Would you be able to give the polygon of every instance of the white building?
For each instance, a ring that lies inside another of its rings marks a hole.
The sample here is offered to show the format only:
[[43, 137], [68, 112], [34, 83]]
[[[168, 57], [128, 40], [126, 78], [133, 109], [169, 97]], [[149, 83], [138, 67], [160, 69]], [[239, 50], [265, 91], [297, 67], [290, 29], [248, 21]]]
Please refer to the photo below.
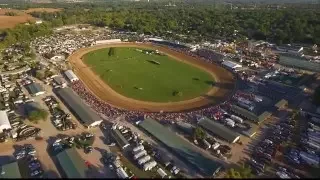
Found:
[[51, 56], [50, 60], [55, 61], [60, 61], [65, 60], [65, 56], [63, 55], [56, 55], [52, 57]]
[[154, 168], [157, 164], [157, 162], [155, 161], [151, 161], [149, 162], [144, 164], [143, 167], [144, 171], [148, 171]]
[[71, 83], [72, 82], [79, 80], [80, 79], [76, 76], [72, 70], [67, 70], [66, 72], [65, 70], [65, 74]]
[[106, 44], [117, 43], [121, 43], [121, 39], [111, 39], [107, 40], [100, 40], [95, 42], [96, 45]]
[[163, 179], [165, 176], [167, 176], [166, 172], [160, 168], [157, 170], [157, 172]]
[[42, 24], [44, 22], [42, 20], [39, 20], [35, 21], [35, 24]]
[[6, 111], [0, 111], [0, 131], [2, 134], [3, 130], [7, 129], [11, 129], [12, 128], [7, 115]]
[[242, 67], [242, 65], [236, 63], [231, 61], [224, 61], [223, 60], [222, 65], [232, 70], [237, 71], [237, 69]]

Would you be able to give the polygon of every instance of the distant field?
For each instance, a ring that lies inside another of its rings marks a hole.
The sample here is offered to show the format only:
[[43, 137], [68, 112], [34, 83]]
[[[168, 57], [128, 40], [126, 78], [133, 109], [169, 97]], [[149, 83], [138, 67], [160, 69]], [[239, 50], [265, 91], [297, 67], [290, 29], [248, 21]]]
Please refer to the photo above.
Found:
[[[30, 8], [32, 9], [25, 10], [7, 9], [0, 9], [0, 29], [11, 28], [15, 27], [18, 24], [24, 23], [29, 21], [33, 22], [37, 19], [28, 14], [28, 13], [37, 11], [38, 12], [44, 11], [49, 12], [53, 12], [60, 11], [63, 9], [45, 8]], [[17, 16], [6, 16], [5, 13], [7, 12], [13, 12], [17, 14]]]
[[[202, 95], [209, 91], [214, 80], [210, 74], [190, 65], [178, 61], [166, 55], [160, 55], [154, 54], [150, 55], [139, 51], [135, 48], [131, 47], [116, 47], [114, 55], [108, 56], [109, 48], [101, 49], [90, 52], [82, 57], [84, 62], [108, 84], [111, 88], [124, 96], [139, 100], [155, 102], [171, 102], [191, 99]], [[138, 50], [146, 50], [140, 48]]]

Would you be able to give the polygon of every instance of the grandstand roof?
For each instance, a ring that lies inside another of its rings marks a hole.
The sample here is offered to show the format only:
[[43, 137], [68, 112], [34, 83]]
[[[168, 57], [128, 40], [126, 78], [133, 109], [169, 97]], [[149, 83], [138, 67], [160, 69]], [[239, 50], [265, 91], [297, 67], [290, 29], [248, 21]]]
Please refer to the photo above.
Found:
[[67, 149], [60, 153], [56, 156], [58, 160], [58, 161], [62, 168], [65, 174], [66, 178], [86, 178], [86, 172], [88, 169], [88, 168], [85, 163], [85, 162], [74, 148], [69, 148], [71, 149]]
[[124, 148], [130, 144], [128, 142], [120, 132], [119, 130], [115, 129], [111, 131], [112, 133], [112, 135], [117, 142], [121, 148]]
[[57, 94], [67, 106], [79, 119], [85, 126], [89, 127], [94, 126], [100, 124], [100, 123], [102, 120], [95, 111], [94, 111], [80, 99], [80, 97], [74, 93], [72, 89], [68, 88], [64, 88], [57, 90]]
[[202, 117], [199, 121], [199, 123], [198, 124], [203, 128], [209, 131], [217, 136], [218, 136], [229, 142], [234, 143], [238, 140], [239, 140], [240, 136], [238, 133], [232, 131], [223, 125], [219, 123], [213, 121], [206, 117]]
[[215, 174], [216, 172], [220, 170], [221, 166], [221, 164], [205, 156], [197, 149], [191, 144], [178, 136], [174, 133], [168, 129], [166, 128], [156, 121], [152, 119], [145, 119], [138, 125], [140, 126], [146, 131], [155, 137], [173, 151], [178, 156], [198, 169], [204, 174], [207, 176], [211, 176]]

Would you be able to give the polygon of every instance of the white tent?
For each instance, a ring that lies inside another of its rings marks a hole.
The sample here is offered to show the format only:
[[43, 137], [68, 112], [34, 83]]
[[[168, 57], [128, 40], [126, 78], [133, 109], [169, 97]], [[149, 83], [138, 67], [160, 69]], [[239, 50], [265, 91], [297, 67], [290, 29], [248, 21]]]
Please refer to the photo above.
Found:
[[72, 70], [68, 70], [64, 72], [66, 73], [65, 74], [70, 81], [73, 82], [79, 80], [77, 76], [76, 76]]
[[241, 65], [231, 61], [223, 61], [222, 64], [223, 65], [233, 70], [235, 70], [236, 68], [240, 68], [243, 66]]
[[4, 129], [11, 129], [11, 125], [8, 119], [8, 117], [6, 111], [0, 111], [0, 132], [3, 132]]
[[163, 178], [168, 175], [166, 173], [166, 172], [160, 168], [157, 170], [157, 171], [159, 175]]

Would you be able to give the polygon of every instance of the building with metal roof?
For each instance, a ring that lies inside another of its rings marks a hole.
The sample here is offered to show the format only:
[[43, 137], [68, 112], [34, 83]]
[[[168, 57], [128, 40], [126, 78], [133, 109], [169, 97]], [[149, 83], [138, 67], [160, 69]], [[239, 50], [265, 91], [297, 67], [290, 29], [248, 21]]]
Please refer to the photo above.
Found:
[[226, 127], [222, 124], [216, 122], [206, 117], [203, 117], [199, 120], [198, 124], [204, 129], [208, 131], [209, 131], [216, 136], [217, 136], [227, 141], [228, 142], [233, 143], [237, 142], [240, 138], [240, 135], [237, 133], [232, 131]]
[[86, 178], [86, 172], [88, 171], [88, 167], [86, 165], [84, 160], [74, 148], [69, 148], [71, 149], [66, 149], [62, 152], [57, 155], [56, 156], [59, 163], [59, 164], [63, 170], [64, 174], [63, 173], [64, 178]]
[[309, 61], [307, 61], [307, 59], [303, 57], [289, 54], [285, 53], [281, 53], [279, 59], [279, 64], [289, 67], [291, 67], [306, 70], [317, 72], [320, 72], [320, 63]]
[[139, 126], [152, 135], [164, 144], [166, 145], [166, 147], [173, 151], [174, 154], [179, 157], [186, 162], [196, 168], [207, 177], [212, 177], [221, 169], [222, 165], [220, 162], [215, 161], [201, 152], [195, 147], [191, 144], [185, 140], [178, 136], [173, 132], [166, 128], [155, 120], [148, 118], [139, 123]]
[[275, 106], [275, 107], [279, 109], [283, 108], [288, 105], [288, 101], [284, 99], [282, 99], [276, 103]]
[[114, 128], [111, 132], [112, 137], [116, 140], [117, 144], [123, 149], [124, 149], [130, 145], [123, 135], [121, 134], [119, 130], [115, 129]]
[[0, 179], [18, 179], [22, 178], [21, 175], [18, 164], [17, 162], [12, 162], [1, 166], [0, 169], [1, 173], [0, 175]]
[[26, 88], [31, 95], [33, 96], [37, 96], [45, 93], [45, 91], [41, 86], [39, 83], [34, 83], [33, 81], [33, 83], [26, 85]]
[[177, 123], [176, 121], [176, 125], [178, 129], [179, 129], [185, 133], [190, 135], [192, 134], [194, 130], [194, 126], [188, 123], [178, 121]]
[[231, 105], [231, 111], [236, 114], [252, 121], [259, 124], [260, 123], [267, 119], [268, 118], [272, 115], [271, 113], [266, 111], [262, 113], [259, 115], [257, 115], [254, 113], [245, 109], [235, 105]]
[[6, 112], [7, 111], [0, 111], [0, 133], [4, 132], [2, 131], [4, 130], [8, 130], [12, 128]]
[[57, 84], [63, 87], [67, 86], [66, 85], [66, 83], [61, 76], [55, 76], [54, 78], [53, 76], [53, 81]]
[[79, 79], [74, 73], [72, 70], [68, 70], [64, 72], [66, 73], [65, 74], [67, 78], [68, 78], [70, 82], [73, 82], [79, 80]]
[[70, 110], [80, 121], [80, 122], [88, 128], [98, 126], [102, 121], [102, 120], [95, 111], [92, 110], [89, 106], [85, 104], [77, 94], [74, 93], [72, 89], [68, 88], [62, 88], [55, 91], [58, 96]]

